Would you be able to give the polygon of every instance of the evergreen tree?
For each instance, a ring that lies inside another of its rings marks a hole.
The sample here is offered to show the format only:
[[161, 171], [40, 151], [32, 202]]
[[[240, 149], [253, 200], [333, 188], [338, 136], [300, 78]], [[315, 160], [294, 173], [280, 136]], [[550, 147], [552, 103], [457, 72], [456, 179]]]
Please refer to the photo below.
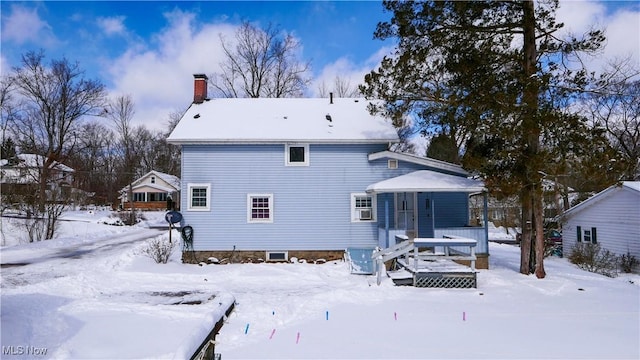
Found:
[[380, 68], [366, 75], [362, 90], [367, 96], [385, 99], [384, 106], [371, 109], [396, 118], [401, 114], [412, 115], [423, 133], [447, 133], [465, 153], [463, 164], [484, 177], [490, 190], [499, 188], [504, 195], [519, 194], [522, 211], [522, 243], [521, 272], [528, 275], [533, 269], [530, 262], [532, 238], [535, 237], [535, 274], [540, 278], [545, 276], [543, 261], [544, 240], [543, 235], [542, 178], [549, 161], [558, 161], [558, 148], [553, 144], [566, 144], [565, 138], [586, 140], [589, 133], [584, 126], [572, 126], [568, 132], [558, 131], [566, 128], [564, 121], [579, 125], [584, 120], [561, 111], [558, 104], [586, 85], [588, 76], [584, 69], [563, 67], [581, 52], [597, 50], [604, 39], [600, 31], [592, 30], [582, 38], [560, 39], [558, 34], [563, 25], [554, 21], [558, 1], [536, 1], [475, 1], [471, 2], [453, 1], [383, 1], [383, 7], [394, 14], [390, 22], [379, 23], [374, 37], [381, 39], [398, 38], [395, 54], [383, 60]]
[[458, 148], [453, 140], [448, 135], [444, 134], [438, 134], [432, 138], [427, 148], [426, 155], [427, 157], [452, 163], [459, 164], [460, 162], [460, 158], [458, 152]]
[[1, 159], [6, 159], [11, 163], [15, 163], [17, 159], [16, 147], [14, 141], [9, 137], [8, 137], [2, 142], [1, 147]]

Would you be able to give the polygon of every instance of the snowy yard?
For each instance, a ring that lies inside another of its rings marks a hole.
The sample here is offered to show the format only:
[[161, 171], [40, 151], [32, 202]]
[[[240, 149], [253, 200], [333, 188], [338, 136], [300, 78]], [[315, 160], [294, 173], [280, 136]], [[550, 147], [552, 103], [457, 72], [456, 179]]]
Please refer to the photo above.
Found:
[[[168, 265], [159, 265], [141, 253], [147, 238], [168, 237], [168, 231], [98, 224], [102, 214], [68, 214], [68, 221], [60, 238], [50, 241], [1, 247], [1, 264], [29, 264], [2, 268], [1, 287], [2, 358], [63, 358], [78, 359], [101, 358], [185, 358], [199, 344], [221, 314], [219, 304], [237, 303], [217, 338], [216, 350], [225, 359], [287, 358], [370, 359], [480, 358], [485, 359], [545, 358], [580, 359], [640, 359], [640, 275], [628, 275], [610, 278], [579, 270], [565, 259], [551, 258], [545, 262], [548, 277], [542, 280], [519, 274], [519, 249], [512, 245], [490, 244], [490, 270], [478, 271], [478, 289], [430, 289], [394, 286], [388, 278], [378, 287], [373, 276], [350, 275], [347, 264], [339, 261], [322, 264], [241, 264], [196, 266], [181, 264], [177, 251]], [[3, 218], [3, 233], [8, 244], [14, 244], [17, 230]], [[16, 354], [20, 349], [33, 351], [29, 356]]]

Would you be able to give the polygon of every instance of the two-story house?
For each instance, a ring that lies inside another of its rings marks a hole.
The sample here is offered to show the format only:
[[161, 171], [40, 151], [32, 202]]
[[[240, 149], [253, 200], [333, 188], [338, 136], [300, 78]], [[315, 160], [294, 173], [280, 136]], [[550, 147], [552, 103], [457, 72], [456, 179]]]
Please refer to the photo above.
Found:
[[[23, 197], [32, 195], [38, 192], [41, 177], [42, 169], [46, 160], [44, 156], [35, 154], [19, 154], [13, 162], [6, 159], [0, 160], [0, 182], [3, 197], [13, 197], [16, 202]], [[73, 194], [72, 194], [75, 169], [55, 160], [49, 167], [49, 176], [47, 180], [47, 195], [49, 201], [59, 201], [63, 198], [70, 200]]]
[[[470, 227], [468, 194], [484, 191], [483, 183], [467, 178], [468, 174], [459, 166], [432, 159], [389, 151], [390, 145], [399, 142], [397, 131], [386, 118], [368, 113], [369, 100], [352, 98], [253, 98], [207, 99], [207, 77], [195, 74], [194, 101], [167, 140], [181, 146], [182, 160], [181, 179], [183, 224], [193, 227], [193, 248], [197, 262], [211, 257], [224, 258], [233, 255], [242, 259], [284, 260], [295, 257], [309, 261], [339, 259], [349, 247], [386, 247], [393, 245], [396, 233], [414, 237], [442, 237], [443, 232], [477, 239], [478, 268], [488, 267], [488, 252], [486, 226]], [[182, 254], [185, 262], [193, 257]]]

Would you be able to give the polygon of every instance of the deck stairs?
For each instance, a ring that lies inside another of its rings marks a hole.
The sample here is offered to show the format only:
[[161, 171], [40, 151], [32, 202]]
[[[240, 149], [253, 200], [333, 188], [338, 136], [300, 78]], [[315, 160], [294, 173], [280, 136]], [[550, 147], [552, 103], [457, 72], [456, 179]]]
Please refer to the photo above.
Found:
[[[445, 253], [437, 253], [432, 250], [419, 252], [413, 240], [404, 240], [388, 248], [375, 250], [371, 256], [375, 263], [375, 270], [378, 286], [384, 274], [390, 277], [395, 285], [412, 285], [416, 287], [447, 288], [477, 288], [476, 272], [474, 268], [458, 264], [453, 260], [475, 260], [475, 255], [471, 256], [467, 254], [450, 253], [448, 249]], [[394, 270], [387, 271], [384, 263], [393, 259], [396, 266]]]

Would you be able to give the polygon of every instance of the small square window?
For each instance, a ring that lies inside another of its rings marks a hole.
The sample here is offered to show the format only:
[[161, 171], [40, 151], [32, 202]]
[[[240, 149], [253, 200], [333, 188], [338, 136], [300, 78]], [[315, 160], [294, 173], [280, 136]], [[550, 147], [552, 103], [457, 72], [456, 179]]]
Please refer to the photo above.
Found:
[[288, 166], [309, 166], [309, 146], [306, 144], [287, 144], [285, 147], [285, 164]]
[[155, 176], [152, 176], [151, 179], [150, 178], [152, 184], [155, 184], [156, 182], [156, 180]]

